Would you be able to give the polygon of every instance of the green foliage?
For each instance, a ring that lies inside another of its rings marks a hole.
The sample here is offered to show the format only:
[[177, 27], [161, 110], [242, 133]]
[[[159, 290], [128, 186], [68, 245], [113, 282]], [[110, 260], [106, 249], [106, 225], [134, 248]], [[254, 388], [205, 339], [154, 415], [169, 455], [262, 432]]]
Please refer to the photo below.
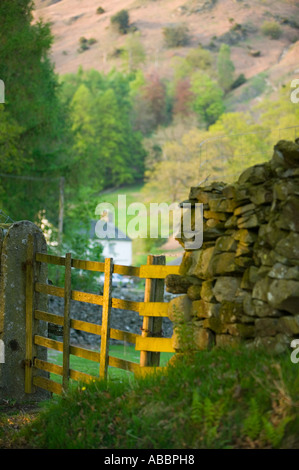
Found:
[[272, 448], [277, 448], [281, 443], [285, 434], [287, 424], [294, 420], [294, 416], [289, 415], [281, 418], [276, 426], [272, 424], [267, 417], [263, 416], [263, 411], [255, 398], [252, 398], [250, 402], [249, 411], [248, 415], [244, 421], [242, 434], [249, 437], [252, 442], [259, 439], [266, 444], [270, 444]]
[[105, 13], [105, 9], [103, 7], [99, 6], [96, 11], [97, 14], [101, 14]]
[[181, 24], [177, 25], [163, 28], [163, 32], [164, 40], [166, 47], [171, 48], [178, 47], [182, 47], [188, 45], [190, 40], [188, 27], [184, 24]]
[[67, 394], [49, 402], [36, 420], [27, 427], [20, 437], [32, 448], [105, 448], [113, 449], [126, 448], [130, 449], [235, 448], [294, 447], [299, 444], [297, 430], [299, 421], [298, 408], [299, 393], [296, 369], [289, 359], [289, 354], [275, 358], [261, 351], [229, 348], [197, 353], [186, 356], [177, 356], [165, 372], [143, 378], [104, 382], [96, 380], [89, 385], [72, 387]]
[[239, 75], [233, 82], [231, 86], [231, 88], [232, 90], [239, 87], [240, 86], [247, 82], [245, 75], [243, 73]]
[[75, 157], [72, 175], [72, 186], [80, 185], [97, 192], [106, 187], [132, 182], [136, 179], [142, 177], [144, 153], [141, 142], [141, 136], [132, 130], [130, 118], [132, 107], [130, 96], [130, 82], [134, 76], [126, 76], [114, 71], [107, 75], [103, 75], [96, 71], [92, 70], [85, 73], [79, 71], [77, 75], [64, 76], [63, 87], [65, 99], [69, 105], [74, 139], [73, 153]]
[[225, 404], [224, 400], [220, 398], [217, 402], [213, 402], [209, 397], [201, 398], [198, 389], [193, 390], [193, 395], [191, 409], [191, 417], [193, 421], [196, 425], [201, 427], [203, 436], [202, 443], [207, 448], [213, 448], [213, 445], [217, 438], [219, 432], [219, 428], [225, 411]]
[[[68, 165], [68, 146], [71, 139], [66, 108], [61, 104], [59, 84], [49, 57], [52, 40], [49, 24], [39, 21], [32, 23], [32, 2], [28, 0], [0, 2], [0, 43], [5, 46], [0, 48], [0, 75], [6, 85], [6, 102], [1, 111], [2, 132], [7, 133], [8, 145], [2, 146], [0, 160], [5, 161], [9, 159], [11, 163], [4, 168], [3, 172], [22, 177], [23, 175], [49, 179], [66, 173]], [[28, 185], [28, 180], [4, 178], [1, 184], [2, 188], [1, 203], [6, 212], [15, 220], [26, 219], [37, 220], [39, 211], [46, 208], [48, 218], [57, 222], [58, 205], [49, 184], [45, 184], [38, 180]]]
[[266, 36], [270, 37], [272, 39], [278, 39], [280, 38], [282, 34], [282, 30], [279, 24], [275, 22], [273, 22], [265, 21], [262, 26], [261, 29], [262, 33]]
[[211, 79], [208, 75], [197, 72], [191, 77], [191, 91], [194, 93], [193, 108], [199, 119], [200, 123], [208, 127], [210, 125], [216, 122], [217, 120], [224, 111], [223, 92], [219, 85]]
[[244, 419], [243, 430], [243, 434], [248, 436], [251, 440], [255, 440], [259, 435], [261, 431], [262, 427], [262, 419], [260, 407], [255, 398], [251, 398], [249, 409], [249, 413], [245, 420]]
[[243, 102], [253, 99], [258, 96], [260, 95], [265, 91], [266, 87], [266, 77], [264, 73], [260, 73], [248, 80], [247, 84], [242, 91], [241, 96], [240, 94], [239, 100]]
[[79, 41], [79, 45], [78, 52], [81, 53], [89, 49], [91, 45], [95, 44], [98, 41], [94, 38], [92, 38], [88, 39], [84, 37], [80, 37]]
[[123, 9], [111, 17], [111, 24], [116, 27], [119, 33], [123, 34], [127, 34], [127, 33], [129, 29], [129, 14], [127, 10]]
[[228, 92], [231, 88], [234, 81], [234, 74], [235, 68], [233, 63], [230, 58], [230, 47], [226, 44], [222, 44], [219, 51], [218, 58], [217, 66], [218, 70], [218, 83], [225, 92]]
[[185, 58], [179, 57], [174, 57], [175, 77], [175, 81], [185, 78], [189, 78], [194, 72], [199, 71], [204, 71], [205, 73], [210, 75], [212, 73], [213, 61], [210, 51], [200, 46], [196, 47], [198, 48], [191, 49], [188, 53]]
[[129, 72], [137, 72], [138, 68], [146, 62], [146, 54], [145, 49], [140, 39], [140, 35], [139, 31], [134, 33], [130, 33], [127, 37], [125, 42], [125, 46], [121, 54], [124, 62], [124, 68]]

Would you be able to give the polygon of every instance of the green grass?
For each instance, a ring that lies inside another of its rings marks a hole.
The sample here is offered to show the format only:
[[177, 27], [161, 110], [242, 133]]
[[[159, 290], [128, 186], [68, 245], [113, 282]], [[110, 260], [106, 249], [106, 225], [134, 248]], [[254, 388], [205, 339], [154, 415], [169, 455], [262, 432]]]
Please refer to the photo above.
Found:
[[299, 382], [298, 365], [291, 362], [289, 353], [275, 358], [262, 352], [241, 348], [198, 353], [181, 357], [162, 374], [158, 373], [142, 379], [101, 382], [75, 386], [65, 395], [48, 402], [36, 420], [24, 429], [20, 438], [24, 439], [30, 447], [37, 448], [89, 449], [94, 448], [117, 449], [172, 449], [223, 448], [299, 448]]
[[[139, 363], [140, 359], [140, 352], [135, 350], [134, 346], [130, 345], [110, 345], [109, 350], [109, 355], [115, 357], [129, 361]], [[99, 375], [99, 363], [75, 356], [70, 355], [70, 368], [94, 376], [96, 379]], [[109, 366], [108, 371], [108, 380], [117, 380], [130, 379], [134, 376], [131, 372]], [[62, 365], [62, 353], [54, 351], [48, 351], [48, 360], [52, 363], [59, 365]], [[173, 353], [160, 353], [160, 365], [164, 367], [173, 355]], [[56, 382], [61, 383], [62, 377], [55, 374], [51, 374], [50, 378]], [[77, 382], [73, 382], [74, 386]]]

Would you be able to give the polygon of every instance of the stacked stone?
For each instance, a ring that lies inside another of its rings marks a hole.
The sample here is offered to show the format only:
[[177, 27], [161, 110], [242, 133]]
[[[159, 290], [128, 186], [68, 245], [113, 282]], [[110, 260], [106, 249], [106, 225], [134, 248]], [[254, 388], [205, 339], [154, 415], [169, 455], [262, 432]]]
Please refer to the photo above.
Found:
[[[176, 350], [191, 349], [208, 349], [214, 346], [234, 345], [244, 341], [251, 344], [265, 347], [272, 352], [281, 352], [289, 346], [292, 339], [299, 335], [299, 269], [299, 141], [278, 141], [271, 161], [251, 167], [244, 171], [235, 184], [214, 183], [206, 187], [191, 188], [188, 202], [203, 204], [203, 246], [197, 250], [186, 250], [181, 264], [179, 276], [168, 276], [166, 282], [168, 291], [180, 295], [169, 303], [169, 317], [174, 323], [173, 345]], [[183, 235], [179, 240], [184, 247], [185, 240]]]

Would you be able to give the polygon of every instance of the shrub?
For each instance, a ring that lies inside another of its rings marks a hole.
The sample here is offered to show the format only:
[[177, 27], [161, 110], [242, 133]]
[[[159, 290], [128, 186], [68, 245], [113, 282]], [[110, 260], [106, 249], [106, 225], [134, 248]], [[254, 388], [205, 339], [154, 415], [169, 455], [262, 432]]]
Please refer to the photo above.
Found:
[[233, 89], [237, 88], [243, 84], [247, 81], [245, 76], [243, 73], [239, 75], [234, 81], [231, 86], [231, 89]]
[[100, 7], [97, 8], [96, 12], [97, 14], [101, 14], [105, 13], [105, 12], [104, 8], [100, 6]]
[[87, 40], [88, 44], [88, 45], [92, 45], [96, 43], [98, 41], [94, 38], [91, 38]]
[[95, 44], [98, 41], [94, 38], [92, 38], [88, 39], [84, 37], [80, 37], [79, 41], [79, 45], [78, 52], [81, 53], [89, 49], [91, 45]]
[[166, 27], [163, 30], [164, 39], [165, 43], [168, 48], [185, 46], [188, 45], [190, 39], [189, 34], [189, 30], [187, 26], [187, 25], [182, 24], [174, 26]]
[[88, 40], [84, 37], [80, 37], [79, 41], [79, 45], [78, 52], [80, 53], [85, 51], [89, 49]]
[[126, 34], [128, 32], [129, 26], [129, 14], [127, 10], [123, 9], [111, 17], [111, 24], [117, 27], [118, 31], [122, 34]]
[[279, 39], [282, 33], [281, 27], [280, 27], [278, 23], [274, 22], [264, 22], [261, 28], [262, 32], [265, 36], [269, 36], [272, 39]]

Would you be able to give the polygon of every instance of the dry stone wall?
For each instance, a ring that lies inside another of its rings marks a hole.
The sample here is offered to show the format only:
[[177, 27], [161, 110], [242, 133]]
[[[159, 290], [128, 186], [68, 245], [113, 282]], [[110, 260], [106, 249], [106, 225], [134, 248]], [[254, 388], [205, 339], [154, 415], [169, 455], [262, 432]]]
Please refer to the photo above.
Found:
[[[185, 251], [180, 268], [180, 275], [171, 275], [166, 278], [167, 291], [179, 295], [169, 303], [169, 318], [174, 322], [173, 346], [178, 352], [187, 349], [209, 349], [215, 346], [235, 345], [245, 342], [254, 346], [261, 346], [274, 353], [280, 353], [290, 346], [291, 339], [299, 337], [299, 138], [296, 142], [278, 141], [271, 160], [263, 164], [252, 166], [242, 173], [236, 183], [229, 185], [217, 182], [204, 187], [191, 187], [188, 203], [203, 203], [203, 244], [200, 249]], [[183, 236], [179, 240], [183, 246], [186, 241]]]

